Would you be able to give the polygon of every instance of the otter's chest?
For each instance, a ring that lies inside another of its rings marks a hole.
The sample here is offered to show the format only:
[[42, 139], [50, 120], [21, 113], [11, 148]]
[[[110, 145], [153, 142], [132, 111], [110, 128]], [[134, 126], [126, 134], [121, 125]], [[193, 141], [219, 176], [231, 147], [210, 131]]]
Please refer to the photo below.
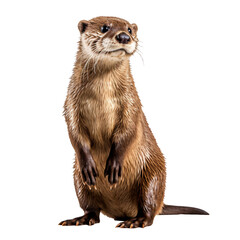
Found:
[[119, 113], [120, 107], [119, 100], [111, 83], [105, 82], [95, 86], [83, 94], [82, 99], [79, 104], [80, 104], [79, 109], [80, 107], [82, 121], [90, 134], [92, 139], [99, 141], [103, 141], [107, 138], [111, 137], [113, 131], [115, 127], [118, 120], [117, 120]]

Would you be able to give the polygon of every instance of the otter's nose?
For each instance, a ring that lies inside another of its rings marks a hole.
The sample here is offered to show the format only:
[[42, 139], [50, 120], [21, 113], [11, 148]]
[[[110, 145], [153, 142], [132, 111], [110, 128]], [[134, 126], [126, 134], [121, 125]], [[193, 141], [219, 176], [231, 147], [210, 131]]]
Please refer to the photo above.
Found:
[[116, 39], [119, 43], [126, 44], [130, 41], [130, 37], [125, 33], [123, 32], [119, 34], [116, 36]]

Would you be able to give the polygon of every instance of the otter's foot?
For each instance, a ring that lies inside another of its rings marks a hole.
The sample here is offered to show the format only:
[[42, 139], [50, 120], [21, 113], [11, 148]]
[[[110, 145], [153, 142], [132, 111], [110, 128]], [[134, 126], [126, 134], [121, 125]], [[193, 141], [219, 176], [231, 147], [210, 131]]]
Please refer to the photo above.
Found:
[[153, 221], [151, 218], [145, 217], [135, 217], [137, 218], [133, 218], [120, 223], [115, 227], [126, 228], [135, 228], [140, 227], [144, 228], [144, 227], [152, 225]]
[[82, 225], [88, 225], [90, 226], [96, 223], [100, 223], [99, 214], [98, 215], [94, 212], [89, 212], [91, 213], [88, 213], [82, 216], [83, 217], [79, 217], [72, 219], [66, 220], [59, 223], [59, 225], [64, 226], [68, 226], [77, 225], [75, 226]]

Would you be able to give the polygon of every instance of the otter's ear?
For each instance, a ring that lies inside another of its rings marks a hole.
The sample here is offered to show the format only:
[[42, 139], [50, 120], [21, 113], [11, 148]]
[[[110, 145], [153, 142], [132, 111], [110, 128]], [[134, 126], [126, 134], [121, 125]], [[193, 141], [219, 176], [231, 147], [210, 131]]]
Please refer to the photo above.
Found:
[[134, 23], [132, 24], [131, 24], [135, 32], [137, 32], [138, 28], [138, 26]]
[[78, 28], [81, 34], [84, 33], [89, 23], [88, 21], [84, 20], [80, 21], [78, 24]]

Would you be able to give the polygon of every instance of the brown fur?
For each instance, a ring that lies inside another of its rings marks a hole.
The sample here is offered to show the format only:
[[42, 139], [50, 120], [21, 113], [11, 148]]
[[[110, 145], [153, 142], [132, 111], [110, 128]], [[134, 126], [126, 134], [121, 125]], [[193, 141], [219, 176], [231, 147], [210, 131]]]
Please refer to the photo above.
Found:
[[[110, 217], [117, 219], [129, 219], [118, 226], [125, 227], [135, 227], [151, 225], [156, 214], [162, 214], [166, 177], [165, 160], [149, 127], [142, 109], [130, 69], [129, 58], [137, 49], [137, 25], [118, 18], [110, 17], [100, 17], [87, 21], [81, 21], [78, 26], [82, 36], [80, 41], [74, 69], [72, 75], [64, 108], [64, 113], [68, 128], [70, 139], [76, 153], [74, 168], [74, 183], [79, 202], [85, 213], [83, 217], [65, 221], [61, 225], [84, 224], [92, 224], [99, 221], [98, 215], [100, 211]], [[122, 32], [130, 36], [130, 43], [123, 45], [116, 42], [115, 36]], [[110, 31], [101, 34], [100, 28], [104, 25], [110, 26]], [[111, 169], [120, 172], [111, 179]], [[128, 33], [128, 28], [132, 29], [132, 34]], [[85, 176], [90, 178], [88, 184]], [[108, 175], [108, 180], [104, 175]], [[82, 175], [85, 171], [86, 175]]]

